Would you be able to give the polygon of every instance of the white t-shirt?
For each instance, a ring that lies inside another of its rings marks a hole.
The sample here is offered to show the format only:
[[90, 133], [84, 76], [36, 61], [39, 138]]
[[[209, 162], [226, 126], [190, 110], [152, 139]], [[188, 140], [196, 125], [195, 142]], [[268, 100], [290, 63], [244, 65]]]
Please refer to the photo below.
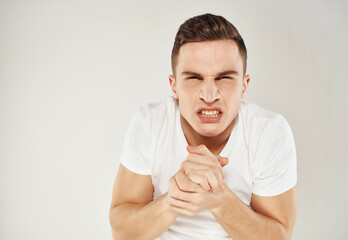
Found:
[[[229, 159], [229, 163], [223, 168], [225, 182], [234, 193], [246, 204], [250, 206], [251, 197], [252, 193], [262, 196], [274, 196], [283, 193], [296, 185], [297, 179], [296, 152], [292, 132], [287, 122], [283, 116], [264, 109], [255, 104], [242, 101], [232, 132], [224, 148], [219, 155]], [[181, 162], [185, 160], [188, 154], [186, 150], [187, 142], [182, 130], [180, 119], [180, 109], [174, 98], [169, 97], [160, 102], [149, 104], [141, 108], [134, 114], [127, 132], [121, 156], [121, 162], [126, 168], [135, 173], [145, 175], [151, 175], [154, 188], [154, 199], [168, 192], [169, 180], [179, 169]], [[218, 240], [223, 239], [231, 239], [209, 211], [205, 211], [193, 217], [180, 215], [165, 233], [157, 239], [165, 240], [210, 239]]]

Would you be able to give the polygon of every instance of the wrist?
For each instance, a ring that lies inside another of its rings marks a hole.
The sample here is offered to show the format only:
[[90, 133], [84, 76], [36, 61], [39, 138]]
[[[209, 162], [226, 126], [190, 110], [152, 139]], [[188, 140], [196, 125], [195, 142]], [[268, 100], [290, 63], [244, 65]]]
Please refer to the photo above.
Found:
[[162, 203], [162, 207], [163, 211], [168, 212], [168, 214], [169, 214], [175, 218], [179, 215], [178, 213], [171, 208], [168, 198], [169, 198], [168, 193], [165, 194], [161, 196]]
[[214, 207], [215, 208], [210, 209], [211, 213], [215, 216], [224, 216], [222, 215], [226, 214], [226, 209], [228, 205], [234, 204], [235, 200], [238, 198], [226, 184], [224, 184], [224, 189], [222, 193], [221, 194], [219, 204]]

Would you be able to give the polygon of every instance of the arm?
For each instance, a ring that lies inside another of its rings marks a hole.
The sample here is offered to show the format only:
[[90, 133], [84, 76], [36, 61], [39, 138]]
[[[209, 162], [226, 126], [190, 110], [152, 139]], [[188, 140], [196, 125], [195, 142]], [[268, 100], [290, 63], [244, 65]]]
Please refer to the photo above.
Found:
[[[192, 216], [204, 210], [210, 210], [216, 219], [233, 239], [290, 239], [296, 218], [296, 190], [293, 188], [286, 192], [277, 196], [269, 197], [263, 197], [253, 194], [251, 199], [252, 209], [245, 205], [225, 184], [224, 189], [216, 192], [199, 190], [196, 186], [205, 181], [196, 181], [186, 173], [195, 173], [199, 175], [199, 179], [203, 179], [207, 178], [201, 170], [201, 167], [193, 167], [198, 163], [207, 162], [206, 158], [210, 155], [205, 148], [197, 147], [193, 152], [199, 153], [189, 165], [182, 164], [183, 168], [189, 167], [188, 172], [184, 169], [175, 176], [171, 181], [176, 181], [171, 186], [177, 186], [176, 190], [171, 191], [169, 195], [171, 208], [176, 211], [185, 215]], [[208, 164], [205, 168], [210, 168]]]
[[229, 189], [225, 186], [225, 192], [222, 196], [224, 204], [211, 209], [212, 214], [230, 236], [234, 239], [265, 239], [269, 240], [274, 239], [279, 240], [284, 239], [291, 239], [292, 231], [295, 223], [297, 206], [296, 205], [296, 191], [295, 187], [280, 195], [271, 197], [264, 197], [253, 194], [251, 202], [253, 208], [250, 208], [246, 205]]
[[296, 194], [295, 187], [286, 192], [277, 196], [271, 197], [263, 197], [252, 194], [252, 209], [245, 204], [225, 185], [223, 190], [217, 192], [205, 191], [197, 184], [188, 179], [181, 169], [171, 180], [171, 184], [172, 189], [169, 193], [169, 199], [170, 207], [175, 211], [184, 215], [193, 216], [205, 210], [210, 210], [216, 219], [229, 235], [232, 238], [238, 240], [245, 240], [249, 239], [256, 240], [269, 240], [273, 239], [278, 240], [286, 240], [290, 239], [296, 218]]
[[169, 209], [166, 194], [153, 201], [153, 187], [151, 177], [150, 175], [141, 175], [133, 173], [120, 164], [119, 170], [115, 181], [111, 205], [109, 215], [113, 239], [121, 240], [124, 239], [154, 239], [163, 233], [175, 220], [178, 214]]

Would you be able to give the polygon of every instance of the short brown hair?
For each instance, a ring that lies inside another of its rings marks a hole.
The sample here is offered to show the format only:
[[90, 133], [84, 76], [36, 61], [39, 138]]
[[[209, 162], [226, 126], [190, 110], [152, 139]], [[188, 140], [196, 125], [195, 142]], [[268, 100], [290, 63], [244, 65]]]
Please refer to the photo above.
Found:
[[176, 35], [172, 51], [171, 58], [171, 63], [174, 76], [177, 63], [177, 59], [181, 46], [186, 43], [193, 42], [198, 42], [214, 40], [223, 40], [230, 39], [235, 41], [238, 47], [240, 53], [243, 59], [244, 65], [244, 75], [246, 71], [247, 57], [247, 51], [243, 39], [233, 24], [232, 24], [223, 17], [207, 13], [205, 14], [193, 17], [185, 21], [180, 27]]

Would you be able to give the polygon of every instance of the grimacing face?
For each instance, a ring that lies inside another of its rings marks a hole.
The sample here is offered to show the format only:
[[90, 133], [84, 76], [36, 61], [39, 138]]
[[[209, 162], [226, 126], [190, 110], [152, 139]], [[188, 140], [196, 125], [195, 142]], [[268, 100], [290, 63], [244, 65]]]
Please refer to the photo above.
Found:
[[[214, 137], [224, 132], [233, 122], [238, 113], [241, 101], [244, 97], [250, 79], [249, 75], [244, 75], [243, 64], [243, 60], [236, 43], [232, 40], [215, 40], [210, 41], [187, 43], [181, 47], [178, 55], [175, 76], [170, 75], [169, 80], [174, 98], [178, 100], [181, 116], [185, 122], [189, 124], [194, 131], [204, 137]], [[185, 133], [185, 125], [183, 129]]]

